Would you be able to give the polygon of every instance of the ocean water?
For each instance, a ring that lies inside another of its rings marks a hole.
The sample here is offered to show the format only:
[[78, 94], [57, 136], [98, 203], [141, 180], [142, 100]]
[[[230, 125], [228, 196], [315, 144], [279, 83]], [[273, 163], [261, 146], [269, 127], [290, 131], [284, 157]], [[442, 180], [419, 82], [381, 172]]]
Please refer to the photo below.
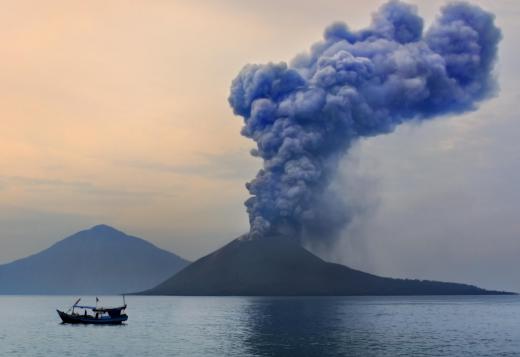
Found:
[[[127, 297], [129, 321], [123, 326], [82, 326], [61, 324], [54, 309], [67, 309], [77, 297], [65, 296], [0, 296], [0, 356], [274, 356], [520, 356], [520, 296], [447, 297], [307, 297], [291, 298], [247, 297]], [[120, 304], [120, 297], [104, 297], [101, 301], [107, 304]], [[86, 297], [82, 303], [93, 303], [94, 297]]]

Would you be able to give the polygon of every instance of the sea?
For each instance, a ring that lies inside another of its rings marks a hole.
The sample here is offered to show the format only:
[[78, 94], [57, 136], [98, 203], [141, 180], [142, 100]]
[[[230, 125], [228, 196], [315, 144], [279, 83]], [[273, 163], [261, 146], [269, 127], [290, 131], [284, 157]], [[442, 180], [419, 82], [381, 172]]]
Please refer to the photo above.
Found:
[[[55, 309], [66, 309], [77, 300], [77, 296], [0, 296], [0, 356], [213, 356], [465, 356], [520, 356], [520, 296], [375, 297], [151, 297], [131, 296], [127, 298], [129, 320], [122, 326], [62, 325]], [[100, 297], [100, 304], [117, 305], [121, 303], [121, 296]], [[83, 297], [82, 304], [95, 304], [95, 297]]]

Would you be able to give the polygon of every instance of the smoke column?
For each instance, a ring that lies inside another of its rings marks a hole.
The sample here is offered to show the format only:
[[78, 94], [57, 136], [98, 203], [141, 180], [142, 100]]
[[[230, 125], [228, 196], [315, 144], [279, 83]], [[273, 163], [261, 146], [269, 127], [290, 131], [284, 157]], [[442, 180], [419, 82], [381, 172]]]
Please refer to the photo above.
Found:
[[351, 31], [345, 23], [335, 23], [326, 29], [323, 40], [313, 45], [310, 52], [296, 57], [289, 63], [247, 64], [232, 82], [229, 100], [235, 114], [244, 118], [242, 134], [256, 142], [256, 148], [251, 151], [252, 155], [263, 159], [263, 167], [246, 187], [252, 196], [245, 203], [249, 216], [251, 237], [284, 234], [298, 238], [325, 240], [337, 234], [349, 221], [345, 202], [337, 195], [331, 194], [329, 188], [340, 161], [356, 139], [390, 133], [400, 124], [411, 120], [420, 121], [447, 114], [455, 114], [476, 109], [477, 103], [493, 95], [497, 88], [493, 74], [493, 68], [501, 35], [500, 31], [494, 24], [494, 15], [470, 4], [459, 2], [446, 5], [433, 25], [423, 33], [423, 19], [418, 16], [416, 7], [397, 1], [390, 1], [382, 6], [373, 16], [371, 26], [359, 31]]

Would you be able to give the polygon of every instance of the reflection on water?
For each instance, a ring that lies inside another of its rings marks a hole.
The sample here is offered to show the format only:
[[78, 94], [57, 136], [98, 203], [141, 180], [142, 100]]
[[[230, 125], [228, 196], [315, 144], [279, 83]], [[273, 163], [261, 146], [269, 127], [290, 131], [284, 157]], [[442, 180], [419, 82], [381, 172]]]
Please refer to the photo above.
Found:
[[392, 356], [398, 355], [453, 356], [505, 355], [520, 356], [520, 302], [518, 297], [383, 297], [377, 298], [364, 297], [360, 298], [251, 298], [244, 309], [250, 329], [245, 341], [249, 354], [257, 356]]
[[[344, 333], [349, 329], [348, 315], [342, 309], [349, 309], [340, 300], [330, 299], [311, 298], [273, 299], [252, 299], [243, 312], [247, 315], [248, 323], [251, 327], [250, 333], [245, 341], [251, 354], [259, 356], [273, 356], [281, 353], [285, 356], [309, 356], [344, 355], [349, 351], [349, 347], [353, 342], [348, 340], [353, 337]], [[371, 330], [359, 319], [357, 336], [367, 342]]]
[[129, 322], [122, 326], [74, 326], [61, 324], [55, 310], [71, 304], [75, 297], [0, 297], [0, 356], [249, 356], [465, 356], [520, 356], [520, 298], [515, 296], [489, 297], [387, 297], [325, 298], [187, 297], [128, 297]]

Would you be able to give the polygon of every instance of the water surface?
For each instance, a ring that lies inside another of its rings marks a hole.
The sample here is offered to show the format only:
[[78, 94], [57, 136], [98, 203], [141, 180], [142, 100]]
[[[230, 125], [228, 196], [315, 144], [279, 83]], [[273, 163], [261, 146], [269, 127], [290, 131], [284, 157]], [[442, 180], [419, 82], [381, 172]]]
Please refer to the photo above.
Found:
[[[421, 356], [520, 356], [520, 296], [447, 297], [335, 297], [329, 298], [203, 297], [127, 297], [129, 321], [123, 326], [76, 326], [60, 324], [55, 308], [65, 308], [74, 302], [75, 297], [57, 296], [0, 296], [0, 356]], [[106, 297], [101, 300], [111, 305], [120, 303], [119, 297]], [[94, 298], [86, 297], [83, 303], [93, 303]]]

